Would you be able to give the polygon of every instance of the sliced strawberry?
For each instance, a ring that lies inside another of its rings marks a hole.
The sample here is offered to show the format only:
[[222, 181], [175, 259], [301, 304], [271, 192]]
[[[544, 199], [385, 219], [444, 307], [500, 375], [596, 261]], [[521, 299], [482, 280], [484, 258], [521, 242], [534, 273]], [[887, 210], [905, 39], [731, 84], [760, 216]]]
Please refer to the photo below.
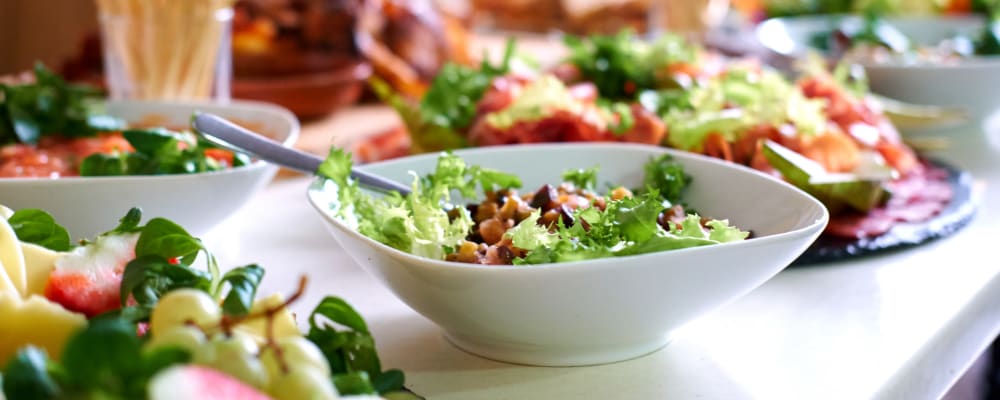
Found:
[[100, 237], [88, 245], [79, 247], [69, 254], [57, 260], [55, 268], [49, 277], [45, 290], [45, 296], [50, 300], [57, 303], [70, 310], [82, 313], [89, 317], [95, 316], [108, 311], [116, 310], [120, 307], [119, 294], [122, 276], [126, 264], [135, 258], [135, 245], [138, 238], [136, 233], [126, 235], [110, 235]]

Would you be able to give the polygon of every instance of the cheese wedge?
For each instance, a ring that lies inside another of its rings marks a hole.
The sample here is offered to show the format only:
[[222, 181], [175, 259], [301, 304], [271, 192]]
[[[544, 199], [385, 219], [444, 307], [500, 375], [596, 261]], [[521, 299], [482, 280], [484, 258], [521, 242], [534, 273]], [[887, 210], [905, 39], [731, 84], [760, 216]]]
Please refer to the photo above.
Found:
[[27, 345], [32, 345], [45, 349], [50, 358], [58, 359], [69, 336], [86, 325], [86, 319], [83, 315], [69, 311], [59, 305], [39, 296], [31, 296], [23, 301], [17, 293], [9, 292], [0, 292], [0, 316], [3, 316], [3, 327], [0, 331], [0, 360], [8, 360], [15, 354], [18, 349]]
[[57, 252], [35, 244], [29, 243], [22, 243], [21, 246], [24, 262], [26, 285], [26, 291], [22, 293], [22, 297], [28, 297], [32, 295], [44, 296], [45, 287], [51, 273], [55, 268], [56, 261], [67, 253]]
[[26, 293], [26, 281], [23, 255], [20, 249], [20, 242], [6, 218], [0, 219], [0, 264], [5, 272], [10, 284], [12, 284], [17, 293]]

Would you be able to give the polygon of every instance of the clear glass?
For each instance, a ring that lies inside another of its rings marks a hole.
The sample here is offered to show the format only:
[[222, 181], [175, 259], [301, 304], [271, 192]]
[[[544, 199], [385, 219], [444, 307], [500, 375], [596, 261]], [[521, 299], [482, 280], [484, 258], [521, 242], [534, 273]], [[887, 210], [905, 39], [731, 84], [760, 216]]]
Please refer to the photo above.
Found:
[[715, 27], [724, 18], [729, 6], [729, 0], [651, 0], [649, 14], [649, 29], [653, 34], [667, 31], [689, 35], [698, 36]]
[[231, 63], [231, 26], [233, 15], [232, 0], [97, 0], [108, 88], [112, 99], [147, 99], [166, 100], [193, 99], [226, 101], [230, 98]]

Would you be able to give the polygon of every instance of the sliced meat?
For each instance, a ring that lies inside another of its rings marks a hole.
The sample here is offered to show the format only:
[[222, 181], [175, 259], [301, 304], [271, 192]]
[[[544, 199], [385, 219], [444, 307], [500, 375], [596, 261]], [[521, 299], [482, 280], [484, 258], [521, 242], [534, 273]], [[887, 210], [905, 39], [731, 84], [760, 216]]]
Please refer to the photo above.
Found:
[[898, 223], [918, 223], [933, 218], [946, 208], [953, 198], [953, 193], [946, 170], [923, 164], [912, 173], [900, 179], [889, 183], [889, 187], [893, 195], [886, 205], [871, 211], [866, 215], [854, 213], [836, 215], [832, 217], [826, 229], [827, 234], [847, 238], [859, 238], [874, 237], [885, 233]]

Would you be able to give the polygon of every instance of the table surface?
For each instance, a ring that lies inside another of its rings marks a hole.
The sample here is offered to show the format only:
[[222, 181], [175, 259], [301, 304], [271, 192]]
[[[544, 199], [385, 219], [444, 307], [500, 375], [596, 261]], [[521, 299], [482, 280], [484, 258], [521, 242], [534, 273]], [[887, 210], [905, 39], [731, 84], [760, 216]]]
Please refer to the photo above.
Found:
[[[205, 239], [226, 266], [257, 262], [269, 270], [262, 292], [292, 292], [299, 275], [309, 275], [311, 283], [304, 300], [294, 306], [301, 314], [325, 295], [339, 295], [351, 303], [368, 319], [386, 368], [404, 369], [410, 389], [430, 399], [542, 399], [557, 398], [746, 399], [931, 399], [940, 397], [994, 339], [1000, 329], [1000, 224], [1000, 167], [1000, 114], [991, 122], [933, 132], [953, 139], [949, 149], [930, 154], [974, 173], [982, 204], [975, 220], [954, 236], [901, 252], [820, 266], [788, 269], [746, 296], [684, 327], [670, 345], [654, 353], [617, 364], [568, 368], [529, 367], [496, 362], [470, 355], [447, 343], [436, 326], [400, 302], [386, 288], [354, 264], [327, 232], [305, 197], [307, 178], [284, 175]], [[319, 153], [332, 143], [344, 145], [351, 136], [362, 135], [359, 125], [371, 130], [394, 123], [390, 112], [377, 107], [354, 109], [308, 125], [300, 145]]]

